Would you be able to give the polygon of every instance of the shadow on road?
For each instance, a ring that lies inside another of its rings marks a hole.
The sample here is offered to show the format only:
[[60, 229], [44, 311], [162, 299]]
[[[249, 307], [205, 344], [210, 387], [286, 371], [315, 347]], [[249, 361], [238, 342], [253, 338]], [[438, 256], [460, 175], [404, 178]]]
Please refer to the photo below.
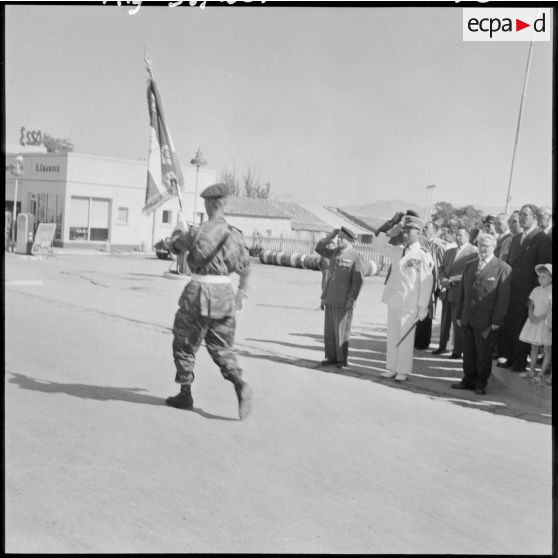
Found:
[[[386, 379], [379, 376], [385, 369], [386, 338], [380, 332], [382, 328], [378, 328], [372, 333], [357, 330], [351, 338], [349, 352], [349, 368], [338, 369], [335, 365], [321, 366], [323, 356], [313, 359], [297, 356], [303, 350], [307, 356], [309, 351], [323, 351], [323, 336], [312, 333], [291, 333], [289, 336], [302, 338], [300, 343], [277, 340], [250, 338], [245, 339], [255, 344], [237, 343], [235, 352], [241, 357], [311, 369], [317, 372], [353, 377], [376, 383], [380, 383], [390, 388], [420, 394], [432, 399], [444, 400], [446, 402], [499, 414], [514, 416], [529, 421], [548, 423], [549, 419], [544, 413], [525, 408], [522, 403], [512, 400], [503, 388], [492, 377], [489, 383], [489, 395], [485, 398], [477, 396], [474, 392], [453, 390], [450, 385], [460, 380], [463, 374], [461, 360], [451, 360], [442, 356], [435, 356], [428, 350], [415, 350], [413, 371], [407, 382], [396, 382], [392, 379]], [[286, 348], [287, 354], [274, 350], [273, 345]], [[315, 345], [318, 340], [321, 345]]]
[[[83, 399], [90, 399], [102, 401], [115, 400], [147, 405], [162, 406], [166, 407], [165, 399], [141, 393], [145, 389], [132, 387], [114, 387], [72, 383], [61, 383], [45, 380], [33, 378], [25, 375], [12, 372], [8, 372], [12, 377], [9, 382], [17, 385], [23, 389], [48, 393], [61, 393]], [[231, 421], [237, 421], [238, 419], [210, 414], [195, 406], [190, 412], [196, 413], [204, 418]]]

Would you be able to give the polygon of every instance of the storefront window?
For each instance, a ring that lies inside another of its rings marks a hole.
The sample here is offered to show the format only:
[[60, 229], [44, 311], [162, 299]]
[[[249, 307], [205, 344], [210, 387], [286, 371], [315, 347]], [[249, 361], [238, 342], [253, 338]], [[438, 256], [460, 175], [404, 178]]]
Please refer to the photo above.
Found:
[[71, 202], [69, 240], [94, 241], [106, 241], [109, 237], [109, 222], [110, 200], [103, 199], [72, 197]]

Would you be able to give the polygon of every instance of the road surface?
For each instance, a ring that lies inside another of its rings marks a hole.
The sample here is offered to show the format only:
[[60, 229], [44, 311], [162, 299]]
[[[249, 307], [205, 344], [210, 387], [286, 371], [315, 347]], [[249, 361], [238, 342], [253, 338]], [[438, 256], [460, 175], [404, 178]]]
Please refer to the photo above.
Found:
[[224, 381], [203, 346], [199, 353], [193, 390], [195, 409], [189, 412], [165, 407], [164, 398], [177, 392], [171, 349], [171, 325], [183, 282], [162, 277], [169, 264], [149, 256], [66, 255], [40, 260], [7, 254], [5, 260], [5, 539], [7, 552], [182, 553], [367, 553], [546, 554], [551, 553], [551, 417], [535, 405], [520, 401], [492, 378], [485, 397], [450, 390], [450, 384], [460, 378], [460, 363], [417, 350], [413, 375], [405, 385], [379, 378], [384, 369], [386, 308], [379, 302], [384, 281], [378, 277], [367, 278], [355, 311], [349, 371], [321, 367], [323, 314], [318, 308], [321, 273], [254, 263], [251, 296], [238, 319], [236, 352], [255, 393], [254, 412], [241, 423], [232, 384]]

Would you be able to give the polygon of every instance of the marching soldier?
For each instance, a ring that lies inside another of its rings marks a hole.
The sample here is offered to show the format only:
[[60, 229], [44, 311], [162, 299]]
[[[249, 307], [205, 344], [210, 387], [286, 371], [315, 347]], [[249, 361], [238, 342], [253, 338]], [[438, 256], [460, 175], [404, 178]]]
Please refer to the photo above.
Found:
[[[201, 193], [209, 220], [197, 228], [187, 231], [185, 221], [179, 218], [178, 227], [171, 235], [170, 249], [178, 255], [188, 252], [187, 262], [192, 272], [191, 280], [186, 286], [179, 300], [179, 308], [176, 313], [173, 329], [173, 353], [176, 369], [175, 383], [180, 384], [180, 393], [166, 399], [167, 405], [182, 409], [193, 409], [193, 401], [191, 390], [194, 374], [195, 355], [201, 343], [205, 339], [207, 350], [214, 361], [219, 367], [224, 378], [232, 382], [238, 399], [240, 419], [246, 418], [251, 409], [252, 389], [244, 380], [235, 355], [232, 350], [235, 330], [235, 312], [242, 309], [246, 294], [249, 271], [249, 255], [241, 234], [227, 223], [224, 217], [227, 188], [225, 184], [219, 183], [208, 187]], [[240, 277], [238, 289], [234, 294], [229, 275], [235, 271]]]
[[[348, 358], [349, 338], [354, 305], [360, 291], [366, 269], [366, 264], [361, 256], [351, 245], [357, 237], [351, 230], [345, 227], [335, 229], [328, 235], [317, 243], [315, 250], [319, 255], [329, 259], [329, 273], [322, 295], [325, 308], [324, 333], [325, 358], [321, 365], [336, 364], [338, 368], [348, 367]], [[327, 246], [337, 236], [337, 247], [333, 248]]]
[[[406, 215], [403, 220], [403, 225], [395, 224], [402, 214], [398, 213], [390, 223], [395, 225], [387, 232], [379, 232], [373, 246], [374, 250], [390, 258], [392, 262], [391, 273], [386, 283], [382, 300], [388, 307], [386, 371], [380, 375], [385, 378], [394, 378], [398, 381], [405, 381], [412, 370], [414, 335], [413, 329], [419, 321], [425, 319], [428, 314], [428, 307], [432, 292], [434, 263], [431, 254], [418, 243], [418, 237], [425, 224], [421, 219], [412, 215]], [[404, 245], [391, 245], [390, 239], [400, 234], [402, 229]]]

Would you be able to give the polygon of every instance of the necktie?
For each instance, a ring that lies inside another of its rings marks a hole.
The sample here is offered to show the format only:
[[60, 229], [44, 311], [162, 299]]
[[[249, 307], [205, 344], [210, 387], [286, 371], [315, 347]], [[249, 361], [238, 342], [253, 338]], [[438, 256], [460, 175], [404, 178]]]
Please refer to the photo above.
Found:
[[486, 263], [486, 261], [481, 259], [479, 262], [478, 269], [480, 271], [485, 267]]

